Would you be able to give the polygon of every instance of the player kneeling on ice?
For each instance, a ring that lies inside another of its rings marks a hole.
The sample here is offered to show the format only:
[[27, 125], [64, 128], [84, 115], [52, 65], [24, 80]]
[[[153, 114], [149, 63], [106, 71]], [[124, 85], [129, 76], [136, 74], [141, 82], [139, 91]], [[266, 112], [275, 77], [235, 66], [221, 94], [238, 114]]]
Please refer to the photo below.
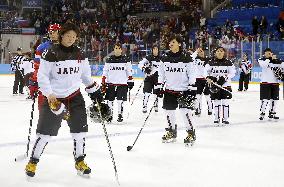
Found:
[[264, 50], [264, 56], [258, 60], [259, 64], [262, 69], [262, 73], [260, 87], [260, 96], [261, 104], [260, 111], [261, 113], [259, 119], [262, 120], [264, 119], [267, 105], [270, 104], [270, 106], [268, 118], [278, 120], [279, 118], [276, 114], [276, 106], [277, 102], [279, 99], [279, 81], [283, 81], [284, 79], [283, 71], [284, 67], [284, 62], [282, 62], [273, 55], [272, 50], [268, 48]]
[[[74, 148], [73, 153], [75, 161], [75, 167], [78, 173], [82, 175], [87, 176], [91, 173], [91, 169], [87, 165], [84, 160], [85, 156], [85, 140], [88, 129], [85, 102], [80, 91], [80, 86], [82, 82], [86, 85], [86, 90], [91, 98], [96, 103], [102, 103], [102, 95], [97, 84], [91, 79], [91, 71], [88, 60], [84, 56], [79, 48], [74, 44], [79, 36], [79, 28], [75, 25], [71, 23], [66, 23], [60, 32], [60, 44], [55, 44], [51, 46], [45, 55], [42, 55], [42, 58], [38, 73], [38, 83], [41, 91], [45, 98], [39, 114], [39, 118], [36, 131], [37, 136], [30, 159], [25, 169], [27, 176], [32, 177], [35, 175], [37, 165], [41, 155], [52, 136], [57, 136], [63, 118], [65, 115], [74, 143]], [[70, 116], [66, 117], [66, 110], [68, 110]]]
[[[115, 98], [117, 99], [118, 107], [118, 117], [117, 121], [122, 123], [123, 119], [123, 105], [126, 100], [127, 102], [127, 93], [129, 88], [129, 92], [134, 86], [134, 83], [132, 77], [132, 65], [130, 59], [122, 54], [122, 48], [120, 43], [116, 43], [114, 47], [114, 55], [110, 56], [106, 61], [106, 62], [104, 66], [102, 78], [102, 89], [105, 94], [105, 100], [109, 101], [108, 102], [108, 104], [112, 111], [113, 111], [113, 105]], [[109, 122], [113, 121], [110, 117]]]
[[[192, 59], [189, 54], [183, 53], [181, 48], [182, 40], [179, 36], [173, 35], [170, 39], [169, 46], [170, 50], [168, 53], [161, 57], [161, 62], [158, 73], [158, 84], [155, 88], [155, 92], [160, 98], [164, 92], [163, 104], [163, 108], [165, 110], [168, 126], [166, 129], [166, 134], [162, 138], [163, 142], [171, 142], [176, 140], [177, 134], [177, 129], [175, 111], [179, 106], [183, 119], [186, 126], [188, 135], [184, 140], [184, 143], [192, 143], [196, 140], [195, 134], [195, 130], [192, 123], [192, 115], [191, 111], [194, 107], [195, 98], [196, 94], [196, 87], [190, 86], [195, 84], [196, 78], [195, 71], [195, 67]], [[162, 85], [165, 85], [165, 89], [163, 92]]]
[[205, 65], [205, 69], [207, 74], [207, 81], [210, 87], [211, 95], [211, 99], [213, 100], [214, 108], [214, 116], [215, 118], [214, 123], [216, 124], [220, 123], [221, 119], [221, 115], [222, 117], [222, 123], [225, 124], [229, 124], [229, 101], [232, 97], [231, 80], [235, 75], [236, 71], [234, 66], [232, 62], [229, 60], [225, 58], [225, 49], [222, 47], [218, 47], [215, 52], [215, 57], [210, 60], [208, 64]]
[[[158, 70], [160, 62], [159, 47], [154, 45], [152, 49], [152, 54], [147, 56], [140, 61], [138, 67], [143, 71], [145, 75], [143, 93], [144, 93], [143, 104], [143, 108], [142, 112], [145, 113], [147, 113], [147, 106], [149, 99], [150, 96], [154, 88], [154, 85], [156, 85], [158, 81]], [[157, 111], [158, 113], [158, 99], [156, 99], [154, 107], [156, 113]]]

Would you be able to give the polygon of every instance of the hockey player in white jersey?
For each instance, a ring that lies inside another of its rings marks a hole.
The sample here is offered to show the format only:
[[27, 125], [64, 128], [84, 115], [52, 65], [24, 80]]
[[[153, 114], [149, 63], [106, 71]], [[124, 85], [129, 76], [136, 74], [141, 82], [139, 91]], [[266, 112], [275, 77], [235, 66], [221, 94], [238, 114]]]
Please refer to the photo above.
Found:
[[[192, 59], [189, 54], [183, 53], [181, 47], [182, 43], [182, 39], [176, 35], [170, 36], [169, 45], [170, 51], [166, 54], [161, 57], [161, 63], [159, 69], [158, 76], [158, 84], [155, 88], [155, 92], [158, 96], [162, 96], [162, 93], [164, 93], [163, 104], [163, 109], [165, 109], [166, 117], [168, 122], [165, 135], [161, 138], [163, 142], [172, 142], [176, 140], [177, 134], [176, 116], [175, 113], [176, 109], [179, 107], [182, 114], [182, 117], [186, 126], [187, 135], [185, 139], [184, 138], [184, 143], [193, 143], [196, 139], [194, 126], [193, 125], [191, 109], [195, 108], [194, 107], [196, 92], [196, 87], [193, 86], [196, 80], [196, 72], [194, 64]], [[164, 90], [162, 89], [162, 85], [164, 85]]]
[[[131, 90], [134, 86], [134, 84], [132, 76], [132, 65], [130, 59], [122, 54], [122, 47], [120, 43], [116, 43], [114, 47], [114, 55], [108, 57], [104, 66], [102, 77], [102, 89], [104, 94], [105, 92], [105, 98], [108, 102], [109, 107], [111, 108], [113, 114], [113, 106], [115, 98], [117, 99], [118, 109], [118, 117], [117, 121], [122, 123], [123, 119], [123, 105], [126, 100], [127, 102], [127, 93], [128, 89]], [[111, 118], [110, 117], [109, 122], [113, 119]]]
[[[235, 75], [236, 71], [234, 66], [232, 62], [229, 60], [225, 58], [225, 49], [222, 47], [218, 47], [215, 52], [215, 57], [210, 60], [208, 64], [205, 65], [205, 67], [207, 75], [207, 81], [210, 86], [211, 86], [210, 90], [211, 92], [211, 99], [213, 100], [214, 108], [214, 124], [218, 124], [222, 121], [223, 124], [229, 124], [229, 101], [232, 97], [231, 80]], [[225, 89], [225, 90], [221, 89], [217, 87], [213, 84], [217, 84]]]
[[248, 59], [248, 55], [245, 53], [244, 52], [243, 57], [240, 67], [240, 71], [239, 86], [238, 91], [247, 91], [248, 89], [249, 82], [251, 73], [252, 65], [251, 61]]
[[[160, 59], [159, 50], [158, 46], [154, 45], [152, 49], [152, 54], [147, 56], [140, 61], [138, 67], [143, 71], [145, 75], [143, 93], [144, 93], [143, 102], [143, 107], [142, 111], [143, 113], [147, 113], [147, 106], [149, 99], [150, 96], [154, 88], [154, 84], [155, 86], [158, 82], [158, 70], [160, 62]], [[158, 99], [156, 99], [154, 107], [156, 113], [157, 111], [158, 113]]]
[[32, 75], [33, 75], [34, 69], [33, 64], [33, 60], [31, 58], [31, 54], [29, 53], [27, 54], [26, 54], [24, 59], [23, 62], [22, 66], [23, 70], [24, 81], [26, 86], [28, 95], [27, 99], [32, 99], [32, 98], [29, 93], [31, 92], [28, 90], [30, 81], [29, 80]]
[[195, 115], [199, 116], [201, 115], [202, 107], [202, 95], [203, 93], [206, 99], [208, 115], [212, 115], [212, 111], [213, 105], [210, 97], [210, 93], [209, 88], [206, 81], [206, 77], [205, 66], [209, 61], [210, 59], [207, 57], [206, 57], [204, 52], [202, 48], [198, 48], [196, 52], [197, 52], [197, 57], [195, 57], [195, 53], [194, 52], [191, 56], [193, 57], [195, 66], [196, 66], [196, 85], [197, 89], [196, 102], [196, 107]]
[[277, 120], [280, 117], [276, 116], [276, 108], [277, 102], [279, 99], [279, 81], [275, 75], [275, 72], [279, 70], [284, 68], [284, 63], [277, 59], [276, 60], [276, 56], [273, 56], [272, 49], [268, 48], [264, 50], [264, 56], [258, 60], [259, 64], [262, 69], [262, 73], [260, 87], [260, 98], [261, 102], [260, 111], [260, 115], [259, 119], [262, 120], [264, 119], [267, 106], [268, 105], [270, 105], [269, 113], [268, 118]]
[[[36, 131], [37, 136], [31, 155], [30, 159], [25, 169], [27, 176], [32, 177], [35, 175], [38, 162], [46, 146], [49, 142], [52, 136], [57, 136], [63, 118], [64, 108], [65, 108], [70, 112], [70, 116], [67, 121], [74, 144], [74, 149], [73, 153], [75, 161], [75, 168], [79, 175], [88, 176], [91, 172], [91, 170], [85, 162], [85, 143], [86, 133], [88, 132], [87, 117], [84, 98], [81, 93], [80, 88], [82, 83], [86, 86], [86, 90], [94, 103], [101, 105], [102, 95], [99, 89], [99, 85], [91, 79], [91, 71], [88, 60], [77, 46], [74, 44], [79, 34], [79, 29], [75, 24], [67, 23], [61, 28], [59, 40], [61, 44], [54, 44], [42, 57], [38, 73], [38, 83], [41, 91], [44, 96], [44, 101], [41, 109], [39, 112], [39, 118]], [[59, 165], [60, 161], [57, 161], [51, 165], [55, 171]]]

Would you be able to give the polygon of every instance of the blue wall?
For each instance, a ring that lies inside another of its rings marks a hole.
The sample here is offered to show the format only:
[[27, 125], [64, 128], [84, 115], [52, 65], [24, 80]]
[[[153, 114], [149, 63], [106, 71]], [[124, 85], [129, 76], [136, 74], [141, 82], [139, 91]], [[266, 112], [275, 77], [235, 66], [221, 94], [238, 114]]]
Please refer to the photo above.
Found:
[[[259, 67], [255, 67], [253, 68], [252, 77], [252, 81], [255, 82], [260, 82], [261, 70], [261, 68]], [[92, 65], [91, 67], [92, 71], [92, 75], [95, 76], [101, 76], [102, 74], [103, 69], [103, 65]], [[0, 64], [0, 74], [12, 74], [14, 73], [10, 71], [10, 65], [8, 64]], [[137, 65], [133, 65], [133, 70], [134, 72], [133, 77], [139, 78], [143, 78], [144, 76], [143, 72], [139, 69]], [[235, 78], [234, 76], [233, 81], [238, 81], [239, 77], [239, 72], [237, 72]]]

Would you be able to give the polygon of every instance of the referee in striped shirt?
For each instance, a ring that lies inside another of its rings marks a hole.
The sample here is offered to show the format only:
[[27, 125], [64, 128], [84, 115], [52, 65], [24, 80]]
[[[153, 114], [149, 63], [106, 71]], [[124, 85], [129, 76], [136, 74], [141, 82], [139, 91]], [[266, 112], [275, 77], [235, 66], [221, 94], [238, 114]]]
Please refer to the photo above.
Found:
[[20, 94], [25, 94], [23, 93], [24, 81], [24, 72], [22, 65], [25, 58], [23, 54], [22, 55], [22, 50], [19, 46], [17, 50], [17, 55], [12, 59], [11, 66], [12, 71], [16, 72], [15, 73], [15, 77], [13, 89], [13, 95], [19, 94], [18, 93], [18, 89]]

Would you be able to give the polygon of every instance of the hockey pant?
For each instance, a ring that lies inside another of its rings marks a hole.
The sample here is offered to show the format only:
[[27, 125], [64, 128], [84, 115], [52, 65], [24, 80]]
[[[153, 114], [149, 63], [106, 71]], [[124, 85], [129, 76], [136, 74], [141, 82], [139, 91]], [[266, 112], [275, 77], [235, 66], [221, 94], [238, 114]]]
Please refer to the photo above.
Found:
[[[197, 110], [197, 111], [201, 113], [202, 107], [202, 95], [198, 94], [196, 96], [196, 106], [195, 106]], [[212, 101], [210, 97], [210, 95], [205, 95], [206, 100], [208, 109], [208, 112], [212, 112], [213, 105], [212, 107]]]
[[[74, 148], [73, 152], [74, 158], [77, 158], [84, 155], [85, 143], [86, 133], [84, 132], [80, 133], [71, 133], [74, 143]], [[43, 152], [46, 146], [51, 139], [51, 136], [47, 135], [37, 134], [37, 138], [32, 151], [31, 157], [34, 158], [39, 159]]]
[[225, 99], [221, 99], [223, 100], [215, 100], [213, 101], [214, 105], [214, 113], [215, 121], [219, 121], [221, 119], [221, 115], [224, 121], [227, 121], [229, 117], [229, 100]]
[[[184, 123], [187, 129], [188, 130], [192, 130], [193, 128], [192, 116], [191, 111], [190, 109], [182, 108], [180, 109]], [[167, 121], [169, 128], [175, 129], [176, 127], [176, 121], [175, 110], [165, 110], [166, 115], [167, 119]]]

